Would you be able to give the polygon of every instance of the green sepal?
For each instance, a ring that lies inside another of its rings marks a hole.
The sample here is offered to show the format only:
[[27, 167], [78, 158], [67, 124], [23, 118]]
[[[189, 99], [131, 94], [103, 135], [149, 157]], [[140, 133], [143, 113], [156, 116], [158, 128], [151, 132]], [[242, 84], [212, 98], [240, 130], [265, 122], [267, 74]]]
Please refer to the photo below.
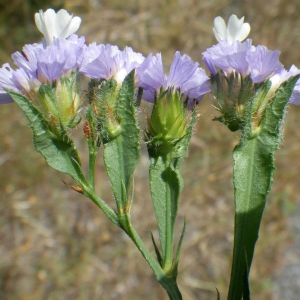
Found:
[[39, 87], [38, 92], [35, 93], [34, 102], [40, 111], [43, 115], [45, 119], [49, 121], [49, 124], [53, 125], [57, 127], [63, 127], [65, 130], [76, 127], [80, 122], [81, 120], [78, 115], [81, 103], [81, 99], [78, 92], [77, 80], [77, 76], [76, 72], [72, 72], [71, 76], [63, 76], [58, 80], [50, 84], [44, 84]]
[[[135, 74], [133, 70], [124, 80], [122, 86], [113, 92], [115, 99], [109, 98], [108, 102], [103, 104], [106, 108], [103, 108], [104, 111], [109, 106], [109, 110], [106, 110], [106, 120], [104, 115], [102, 116], [100, 121], [101, 131], [100, 135], [104, 146], [104, 160], [106, 168], [110, 181], [119, 213], [125, 213], [124, 210], [129, 208], [128, 203], [129, 192], [132, 176], [138, 162], [140, 153], [139, 151], [140, 131], [137, 120], [136, 112], [136, 107], [134, 106], [135, 86], [134, 82]], [[116, 129], [117, 133], [114, 137], [110, 131], [113, 125], [117, 125]], [[111, 82], [110, 84], [113, 89], [117, 86]], [[108, 94], [108, 91], [105, 86], [104, 94]], [[108, 135], [104, 138], [103, 131], [105, 131]], [[113, 116], [115, 121], [110, 121]], [[111, 95], [106, 97], [113, 97]]]
[[39, 104], [41, 104], [40, 106], [41, 112], [42, 112], [45, 119], [49, 118], [49, 114], [50, 114], [52, 119], [53, 119], [57, 122], [59, 119], [59, 110], [56, 99], [55, 91], [55, 87], [52, 85], [46, 84], [44, 84], [39, 87], [39, 90], [37, 94]]
[[221, 71], [216, 74], [211, 76], [211, 92], [213, 96], [214, 101], [213, 102], [215, 107], [221, 114], [221, 116], [215, 118], [212, 120], [221, 122], [225, 125], [233, 132], [240, 130], [245, 126], [246, 114], [249, 106], [251, 106], [251, 100], [257, 89], [259, 87], [253, 83], [249, 75], [244, 77], [240, 74], [236, 72], [232, 72], [229, 76], [222, 71]]
[[89, 106], [86, 111], [86, 124], [87, 128], [84, 128], [84, 133], [87, 139], [91, 141], [94, 148], [97, 149], [100, 147], [101, 141], [99, 134], [99, 132], [97, 129], [98, 120], [97, 117], [94, 112], [93, 108], [90, 106]]
[[74, 144], [62, 127], [57, 131], [52, 131], [48, 123], [40, 112], [29, 99], [22, 95], [11, 91], [7, 91], [9, 94], [24, 113], [28, 119], [33, 136], [33, 143], [36, 151], [40, 153], [51, 167], [63, 173], [69, 174], [76, 182], [84, 182], [84, 175], [82, 171], [80, 159]]
[[[272, 185], [275, 170], [274, 161], [274, 155], [281, 141], [281, 125], [287, 105], [296, 83], [300, 76], [296, 76], [291, 78], [280, 86], [277, 90], [275, 95], [266, 105], [259, 99], [265, 99], [270, 87], [269, 82], [265, 83], [261, 90], [261, 97], [257, 97], [252, 107], [249, 107], [249, 113], [240, 142], [235, 148], [233, 153], [234, 167], [235, 216], [234, 249], [231, 276], [228, 299], [233, 300], [240, 300], [244, 294], [245, 299], [250, 299], [250, 291], [248, 285], [248, 278], [254, 253], [255, 246], [258, 236], [259, 229], [266, 200]], [[261, 113], [255, 115], [259, 117], [259, 123], [253, 116], [259, 108]]]

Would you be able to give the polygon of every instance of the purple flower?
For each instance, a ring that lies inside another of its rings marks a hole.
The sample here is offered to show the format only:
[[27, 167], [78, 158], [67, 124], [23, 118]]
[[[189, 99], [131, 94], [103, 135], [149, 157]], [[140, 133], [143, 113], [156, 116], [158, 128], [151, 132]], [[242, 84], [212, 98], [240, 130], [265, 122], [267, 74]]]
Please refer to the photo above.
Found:
[[280, 52], [277, 50], [273, 51], [269, 50], [264, 46], [259, 46], [255, 47], [251, 45], [252, 40], [248, 39], [243, 43], [236, 41], [230, 43], [226, 41], [222, 41], [216, 45], [209, 48], [203, 53], [203, 60], [209, 69], [212, 75], [217, 75], [217, 68], [223, 71], [228, 76], [233, 72], [239, 73], [244, 77], [250, 75], [253, 82], [256, 83], [262, 82], [273, 75], [279, 72], [284, 66], [278, 60]]
[[98, 46], [94, 43], [85, 48], [82, 57], [82, 63], [79, 72], [85, 75], [90, 78], [95, 79], [103, 79], [107, 80], [113, 78], [119, 83], [117, 84], [122, 84], [124, 79], [133, 69], [138, 67], [144, 60], [143, 55], [139, 53], [135, 53], [130, 47], [127, 47], [122, 51], [116, 46], [102, 44]]
[[13, 102], [12, 98], [7, 93], [4, 89], [7, 89], [12, 90], [16, 92], [19, 92], [19, 90], [17, 89], [13, 80], [13, 74], [14, 72], [10, 65], [6, 63], [0, 69], [0, 104], [4, 104]]
[[258, 83], [263, 81], [270, 76], [278, 72], [283, 69], [283, 65], [279, 61], [280, 51], [277, 50], [273, 51], [269, 50], [264, 46], [257, 46], [256, 48], [248, 52], [246, 58], [249, 64], [251, 72], [251, 78], [253, 82]]
[[52, 46], [46, 46], [41, 43], [30, 45], [25, 45], [22, 52], [17, 52], [12, 55], [15, 64], [20, 68], [15, 71], [7, 64], [3, 66], [0, 72], [0, 90], [2, 101], [0, 102], [9, 101], [10, 97], [6, 93], [4, 89], [8, 89], [20, 92], [28, 96], [33, 95], [33, 91], [37, 90], [41, 84], [46, 84], [54, 82], [63, 76], [63, 75], [68, 76], [69, 73], [79, 68], [80, 66], [81, 55], [85, 45], [85, 39], [74, 35], [67, 39], [54, 38]]
[[[271, 77], [270, 80], [272, 84], [271, 89], [271, 90], [275, 92], [282, 83], [286, 81], [291, 77], [300, 74], [300, 70], [296, 67], [292, 65], [289, 71], [283, 69], [279, 72]], [[293, 92], [290, 98], [289, 103], [296, 105], [300, 105], [300, 79], [299, 79], [296, 84], [294, 88]]]
[[239, 41], [234, 41], [230, 43], [226, 40], [222, 41], [216, 45], [209, 48], [203, 53], [203, 60], [207, 66], [211, 74], [215, 75], [217, 72], [216, 68], [220, 69], [227, 74], [229, 74], [236, 71], [244, 75], [250, 72], [249, 64], [246, 58], [248, 53], [255, 48], [251, 45], [252, 41], [251, 39], [247, 39], [246, 41], [242, 43]]
[[160, 89], [167, 90], [173, 88], [180, 91], [183, 97], [184, 101], [188, 101], [190, 105], [195, 101], [199, 102], [206, 93], [210, 91], [208, 82], [209, 78], [206, 74], [204, 70], [198, 67], [199, 63], [194, 63], [189, 56], [185, 55], [181, 56], [179, 51], [177, 51], [172, 62], [169, 75], [164, 75], [162, 61], [160, 53], [155, 56], [151, 54], [146, 58], [144, 62], [137, 70], [137, 85], [144, 89], [143, 99], [149, 102], [153, 102], [155, 98], [155, 93], [159, 93]]

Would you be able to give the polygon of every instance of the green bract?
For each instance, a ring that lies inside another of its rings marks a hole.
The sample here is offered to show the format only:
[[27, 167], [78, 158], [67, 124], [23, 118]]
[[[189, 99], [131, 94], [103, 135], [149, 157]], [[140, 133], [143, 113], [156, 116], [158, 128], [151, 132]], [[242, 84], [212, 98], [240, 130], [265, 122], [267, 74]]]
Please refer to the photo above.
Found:
[[256, 88], [251, 79], [250, 80], [250, 75], [244, 78], [238, 73], [234, 72], [228, 77], [223, 73], [225, 72], [221, 71], [215, 75], [211, 75], [211, 91], [214, 100], [213, 103], [216, 108], [222, 115], [214, 119], [223, 123], [232, 131], [242, 130], [245, 125], [247, 108], [251, 105], [252, 98], [255, 93]]
[[149, 151], [153, 151], [160, 155], [165, 155], [174, 151], [178, 143], [188, 132], [188, 125], [191, 120], [191, 113], [183, 102], [182, 97], [179, 91], [170, 88], [169, 90], [162, 92], [156, 97], [151, 117], [147, 119], [148, 121], [148, 126], [145, 139], [147, 143]]
[[54, 128], [62, 127], [67, 130], [68, 129], [76, 127], [80, 121], [79, 114], [81, 107], [82, 100], [79, 95], [77, 79], [77, 75], [74, 71], [71, 77], [63, 76], [58, 80], [50, 84], [44, 84], [36, 91], [34, 96], [32, 100], [36, 105], [43, 115], [48, 121], [50, 126]]

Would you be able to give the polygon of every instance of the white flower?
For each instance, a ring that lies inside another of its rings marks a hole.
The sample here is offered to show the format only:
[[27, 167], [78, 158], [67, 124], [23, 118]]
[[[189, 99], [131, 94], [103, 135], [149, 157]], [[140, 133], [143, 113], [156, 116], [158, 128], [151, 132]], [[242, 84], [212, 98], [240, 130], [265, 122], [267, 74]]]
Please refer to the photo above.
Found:
[[48, 9], [45, 13], [41, 10], [35, 14], [35, 21], [36, 25], [39, 30], [44, 36], [47, 45], [51, 45], [53, 42], [53, 38], [66, 38], [68, 37], [77, 31], [79, 27], [81, 22], [81, 18], [70, 15], [66, 10], [62, 9], [56, 13], [53, 9]]
[[221, 40], [226, 40], [230, 43], [233, 43], [235, 41], [241, 41], [245, 39], [248, 35], [250, 31], [250, 27], [249, 23], [244, 23], [244, 16], [240, 19], [238, 19], [236, 15], [231, 15], [228, 21], [228, 23], [227, 28], [224, 19], [219, 16], [214, 19], [214, 26], [213, 31], [218, 42], [223, 41]]

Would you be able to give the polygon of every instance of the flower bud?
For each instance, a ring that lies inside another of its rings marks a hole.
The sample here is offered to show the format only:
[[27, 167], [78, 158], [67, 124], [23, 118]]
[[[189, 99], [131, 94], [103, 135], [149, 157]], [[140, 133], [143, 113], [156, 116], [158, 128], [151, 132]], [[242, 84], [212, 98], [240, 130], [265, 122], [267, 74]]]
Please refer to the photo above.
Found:
[[78, 90], [77, 75], [75, 72], [69, 77], [63, 76], [57, 81], [50, 84], [42, 84], [36, 93], [36, 98], [35, 102], [39, 105], [41, 111], [48, 120], [56, 127], [62, 126], [65, 130], [73, 128], [80, 122], [79, 113], [81, 106], [81, 98]]
[[213, 96], [213, 103], [216, 109], [223, 115], [214, 119], [223, 123], [232, 131], [236, 131], [243, 128], [245, 123], [246, 113], [246, 108], [251, 105], [252, 98], [255, 93], [255, 87], [249, 75], [244, 78], [240, 74], [236, 72], [232, 72], [230, 76], [226, 76], [222, 71], [215, 75], [211, 75], [211, 92]]
[[148, 120], [148, 127], [146, 131], [146, 140], [149, 150], [155, 151], [159, 155], [163, 155], [167, 154], [176, 148], [177, 142], [181, 140], [187, 133], [187, 128], [191, 115], [191, 111], [186, 106], [179, 91], [174, 89], [170, 89], [160, 94], [160, 96], [156, 98], [151, 116]]

